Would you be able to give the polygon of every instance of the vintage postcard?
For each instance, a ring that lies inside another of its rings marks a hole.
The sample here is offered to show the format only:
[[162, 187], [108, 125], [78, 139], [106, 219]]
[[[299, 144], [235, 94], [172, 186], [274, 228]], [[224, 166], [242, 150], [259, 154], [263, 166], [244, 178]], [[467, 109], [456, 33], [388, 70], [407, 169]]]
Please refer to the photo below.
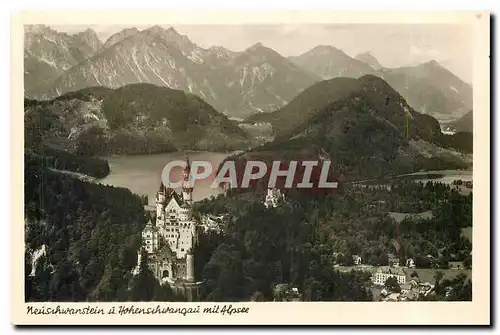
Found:
[[12, 186], [13, 216], [11, 222], [12, 266], [12, 322], [17, 325], [214, 325], [490, 325], [490, 13], [481, 12], [264, 12], [152, 11], [62, 12], [23, 12], [12, 17]]

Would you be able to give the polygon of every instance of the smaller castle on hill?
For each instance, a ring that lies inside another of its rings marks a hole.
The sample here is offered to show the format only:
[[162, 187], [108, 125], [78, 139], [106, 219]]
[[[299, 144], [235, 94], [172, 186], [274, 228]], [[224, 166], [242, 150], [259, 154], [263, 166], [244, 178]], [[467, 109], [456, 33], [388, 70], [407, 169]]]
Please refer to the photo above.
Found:
[[285, 201], [285, 197], [284, 194], [282, 194], [280, 190], [275, 188], [271, 188], [273, 189], [268, 189], [267, 192], [265, 199], [264, 204], [267, 208], [276, 208], [279, 204], [280, 201]]

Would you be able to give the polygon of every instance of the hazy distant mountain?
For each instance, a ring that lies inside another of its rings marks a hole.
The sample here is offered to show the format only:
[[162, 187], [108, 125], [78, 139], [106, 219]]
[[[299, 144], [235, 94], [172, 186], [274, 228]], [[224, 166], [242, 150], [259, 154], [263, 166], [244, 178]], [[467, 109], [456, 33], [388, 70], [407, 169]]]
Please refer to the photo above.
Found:
[[377, 70], [383, 68], [383, 67], [378, 61], [372, 54], [368, 52], [364, 52], [357, 55], [356, 55], [355, 59], [356, 59], [365, 63], [371, 66], [372, 68]]
[[224, 99], [228, 110], [240, 111], [238, 115], [245, 116], [256, 113], [271, 112], [283, 106], [303, 90], [318, 81], [317, 77], [306, 72], [273, 50], [259, 43], [248, 48], [222, 69], [225, 80], [220, 97]]
[[94, 55], [102, 49], [102, 44], [94, 30], [88, 29], [78, 34], [70, 35], [58, 32], [44, 25], [27, 25], [25, 29], [24, 52], [24, 76], [25, 94], [29, 96], [37, 96], [46, 92], [48, 86], [59, 76], [72, 67]]
[[307, 70], [325, 79], [329, 79], [341, 76], [357, 78], [364, 75], [369, 74], [380, 76], [385, 80], [404, 97], [413, 108], [420, 112], [432, 115], [441, 120], [451, 115], [462, 115], [468, 110], [472, 108], [472, 87], [434, 61], [415, 66], [396, 68], [383, 68], [377, 60], [369, 53], [360, 54], [354, 59], [343, 52], [331, 46], [319, 46], [297, 57], [289, 58]]
[[356, 78], [368, 74], [376, 74], [376, 72], [371, 66], [366, 63], [353, 58], [342, 51], [332, 46], [320, 45], [304, 53], [299, 56], [289, 57], [290, 60], [305, 69], [319, 76], [324, 79], [328, 79], [336, 77], [351, 77]]
[[225, 116], [197, 96], [180, 91], [148, 84], [132, 84], [115, 89], [92, 87], [69, 93], [50, 101], [25, 100], [25, 119], [27, 135], [27, 141], [41, 142], [45, 145], [82, 155], [136, 154], [180, 150], [198, 150], [221, 151], [248, 148], [248, 140], [244, 131], [234, 124]]
[[381, 76], [404, 97], [413, 108], [427, 114], [434, 115], [439, 120], [441, 115], [447, 116], [454, 115], [458, 117], [462, 115], [472, 108], [473, 104], [472, 99], [473, 95], [471, 86], [440, 65], [435, 61], [431, 61], [426, 63], [411, 67], [406, 67], [383, 70]]
[[109, 37], [100, 53], [68, 69], [46, 89], [46, 94], [33, 96], [39, 98], [48, 98], [87, 87], [100, 86], [114, 88], [133, 83], [150, 83], [184, 91], [198, 95], [218, 109], [230, 116], [247, 116], [253, 113], [271, 111], [282, 106], [302, 90], [320, 79], [296, 66], [274, 51], [259, 44], [251, 47], [239, 54], [221, 47], [215, 47], [204, 49], [191, 42], [188, 37], [180, 34], [172, 28], [166, 29], [155, 26], [145, 30], [127, 29]]
[[[471, 137], [461, 139], [465, 143], [457, 143], [452, 136], [442, 135], [438, 121], [431, 116], [419, 113], [409, 106], [402, 96], [378, 76], [368, 75], [357, 79], [337, 78], [316, 84], [304, 92], [282, 109], [272, 122], [279, 125], [286, 119], [297, 117], [301, 102], [317, 101], [315, 112], [290, 127], [281, 128], [274, 141], [239, 156], [243, 160], [264, 159], [268, 158], [290, 160], [328, 159], [332, 161], [334, 171], [349, 179], [373, 178], [395, 174], [427, 170], [453, 168], [466, 168], [471, 161], [451, 150], [445, 149], [454, 146], [462, 146], [457, 148], [466, 152], [470, 149]], [[327, 99], [325, 91], [332, 92], [332, 100]]]

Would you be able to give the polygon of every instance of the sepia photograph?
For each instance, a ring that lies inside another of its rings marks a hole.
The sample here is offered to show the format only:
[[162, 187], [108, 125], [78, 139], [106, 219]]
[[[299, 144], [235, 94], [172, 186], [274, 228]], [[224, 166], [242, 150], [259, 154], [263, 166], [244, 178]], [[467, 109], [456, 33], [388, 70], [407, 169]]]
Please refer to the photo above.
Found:
[[[335, 310], [353, 302], [369, 302], [365, 311], [401, 306], [418, 308], [459, 302], [469, 306], [478, 299], [475, 281], [489, 279], [489, 190], [476, 188], [478, 166], [489, 175], [489, 99], [476, 90], [489, 91], [489, 74], [477, 72], [478, 54], [489, 65], [489, 37], [483, 53], [477, 54], [477, 29], [472, 28], [475, 19], [489, 25], [489, 15], [470, 13], [463, 22], [380, 22], [312, 21], [241, 23], [140, 21], [109, 23], [29, 22], [19, 25], [23, 59], [18, 59], [23, 74], [17, 89], [23, 102], [23, 160], [20, 164], [23, 211], [18, 223], [23, 242], [15, 251], [24, 256], [23, 277], [17, 278], [24, 292], [21, 311], [29, 316], [64, 318], [68, 315], [113, 314], [102, 303], [117, 303], [116, 314], [127, 315], [250, 314], [261, 305], [297, 308], [311, 302], [336, 302]], [[477, 196], [485, 196], [483, 216], [478, 220]], [[480, 298], [489, 311], [489, 280]], [[487, 126], [478, 136], [478, 121]], [[487, 142], [478, 148], [477, 137]]]

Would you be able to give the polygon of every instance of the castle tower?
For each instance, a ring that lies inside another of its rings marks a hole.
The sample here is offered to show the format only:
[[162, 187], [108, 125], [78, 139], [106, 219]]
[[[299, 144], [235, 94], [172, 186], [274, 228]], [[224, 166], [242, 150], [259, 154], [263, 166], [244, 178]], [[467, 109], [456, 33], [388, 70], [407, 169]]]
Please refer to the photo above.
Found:
[[143, 248], [141, 247], [137, 252], [137, 262], [135, 267], [132, 272], [134, 276], [135, 275], [138, 275], [140, 272], [141, 263], [142, 259], [142, 255], [141, 255]]
[[192, 282], [194, 281], [194, 256], [191, 250], [189, 250], [186, 255], [186, 280]]
[[142, 254], [141, 256], [142, 250], [142, 248], [140, 248], [137, 252], [137, 266], [140, 267], [142, 259]]
[[192, 205], [192, 197], [193, 189], [194, 185], [190, 185], [191, 172], [191, 168], [188, 156], [186, 154], [186, 166], [184, 170], [183, 176], [183, 180], [182, 189], [183, 200], [190, 205]]
[[156, 197], [156, 202], [157, 212], [156, 214], [158, 219], [162, 220], [162, 216], [163, 206], [165, 201], [166, 195], [166, 189], [163, 183], [163, 182], [160, 181], [160, 187]]

